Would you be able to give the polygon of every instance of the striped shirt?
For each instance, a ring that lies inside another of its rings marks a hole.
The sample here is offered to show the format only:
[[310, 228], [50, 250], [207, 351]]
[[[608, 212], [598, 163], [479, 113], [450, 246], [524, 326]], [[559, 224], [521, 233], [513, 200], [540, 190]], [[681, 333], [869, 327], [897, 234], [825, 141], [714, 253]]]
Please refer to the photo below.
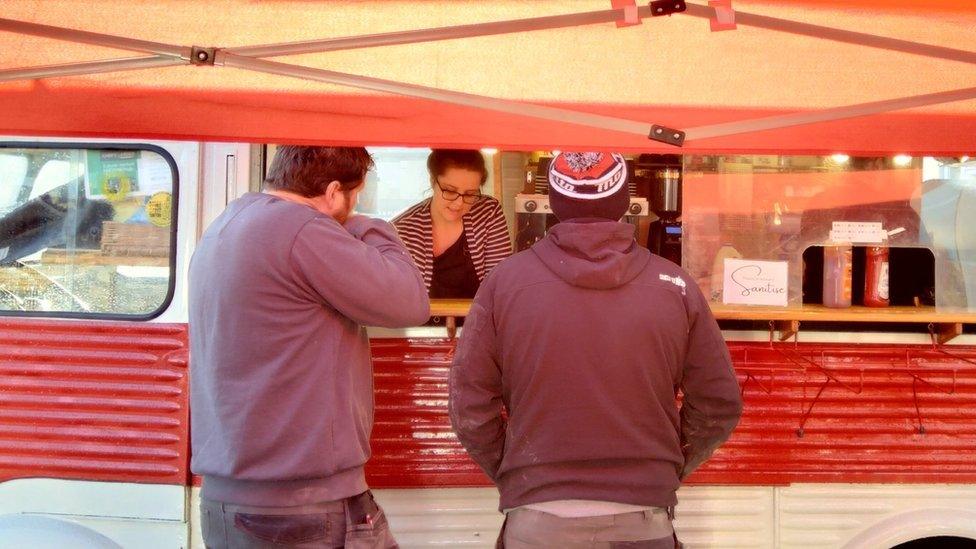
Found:
[[[469, 254], [480, 282], [492, 268], [511, 254], [512, 248], [505, 217], [498, 201], [490, 197], [486, 197], [473, 206], [462, 219]], [[425, 283], [429, 292], [433, 275], [433, 250], [432, 223], [430, 207], [431, 199], [426, 199], [403, 212], [392, 221], [399, 235], [422, 274]]]

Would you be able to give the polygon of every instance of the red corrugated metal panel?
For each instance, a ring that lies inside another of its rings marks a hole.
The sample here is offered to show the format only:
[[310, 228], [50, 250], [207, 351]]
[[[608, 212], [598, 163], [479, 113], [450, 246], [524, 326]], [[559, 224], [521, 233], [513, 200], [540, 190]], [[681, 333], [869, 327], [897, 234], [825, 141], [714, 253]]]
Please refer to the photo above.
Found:
[[0, 481], [23, 477], [37, 477], [182, 484], [187, 480], [188, 439], [187, 340], [186, 325], [139, 323], [0, 319]]
[[[951, 356], [927, 346], [813, 345], [769, 345], [758, 343], [729, 343], [746, 402], [744, 417], [734, 436], [691, 481], [699, 483], [769, 484], [803, 482], [973, 482], [976, 474], [976, 347], [951, 348]], [[187, 362], [185, 325], [0, 320], [0, 481], [23, 476], [174, 483], [185, 483], [187, 471]], [[447, 378], [453, 345], [447, 340], [377, 340], [372, 344], [376, 377], [376, 421], [368, 480], [375, 487], [484, 485], [488, 482], [456, 442], [446, 414]]]
[[[689, 481], [713, 484], [782, 484], [794, 482], [976, 482], [976, 347], [952, 347], [950, 356], [929, 346], [842, 345], [729, 343], [745, 399], [745, 415], [731, 440]], [[448, 370], [453, 346], [447, 340], [377, 340], [373, 344], [376, 385], [376, 422], [373, 435], [373, 457], [368, 467], [370, 485], [380, 487], [411, 486], [484, 485], [489, 482], [465, 455], [452, 433], [446, 411]]]
[[367, 466], [368, 480], [371, 486], [457, 486], [490, 484], [480, 470], [468, 457], [454, 435], [447, 414], [447, 379], [454, 348], [450, 341], [438, 339], [398, 340], [373, 340], [372, 345], [376, 397], [375, 418], [372, 441], [373, 456]]
[[976, 476], [976, 348], [946, 348], [948, 353], [926, 346], [834, 345], [798, 345], [730, 344], [744, 393], [745, 409], [743, 418], [733, 437], [692, 480], [701, 483], [878, 482], [973, 482]]

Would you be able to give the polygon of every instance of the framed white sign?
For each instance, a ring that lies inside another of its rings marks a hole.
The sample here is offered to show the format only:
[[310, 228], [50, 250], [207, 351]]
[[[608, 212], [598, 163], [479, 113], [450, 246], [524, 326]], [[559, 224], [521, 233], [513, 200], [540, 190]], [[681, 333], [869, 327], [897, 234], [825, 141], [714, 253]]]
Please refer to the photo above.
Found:
[[788, 263], [784, 261], [766, 261], [726, 258], [724, 262], [723, 291], [723, 303], [732, 304], [787, 306], [788, 272]]

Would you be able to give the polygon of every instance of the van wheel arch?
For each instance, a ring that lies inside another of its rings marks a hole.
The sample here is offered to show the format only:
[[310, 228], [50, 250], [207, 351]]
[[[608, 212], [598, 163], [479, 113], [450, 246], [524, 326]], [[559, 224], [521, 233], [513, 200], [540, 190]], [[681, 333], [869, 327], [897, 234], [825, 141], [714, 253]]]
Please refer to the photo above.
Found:
[[879, 547], [893, 547], [900, 544], [926, 538], [943, 536], [965, 538], [976, 540], [976, 511], [963, 509], [943, 508], [932, 508], [902, 513], [889, 517], [862, 530], [844, 545], [843, 549], [875, 549]]
[[30, 547], [40, 549], [121, 549], [121, 546], [102, 534], [73, 522], [41, 515], [21, 514], [0, 515], [0, 538], [11, 547]]

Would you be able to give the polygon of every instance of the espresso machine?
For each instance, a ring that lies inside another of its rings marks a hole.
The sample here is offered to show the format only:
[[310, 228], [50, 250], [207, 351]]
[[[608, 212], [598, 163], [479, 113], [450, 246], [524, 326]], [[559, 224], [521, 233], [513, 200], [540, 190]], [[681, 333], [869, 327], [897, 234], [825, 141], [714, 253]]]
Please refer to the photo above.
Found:
[[635, 167], [635, 173], [642, 183], [647, 186], [651, 212], [658, 218], [651, 222], [648, 231], [647, 247], [652, 252], [681, 266], [682, 224], [680, 220], [682, 203], [682, 159], [680, 155], [656, 154], [641, 154], [637, 160]]
[[[549, 205], [547, 177], [551, 157], [541, 157], [535, 169], [527, 171], [525, 186], [522, 193], [515, 196], [516, 229], [515, 242], [517, 252], [528, 248], [537, 241], [543, 238], [550, 228], [558, 222]], [[622, 221], [638, 227], [640, 218], [646, 218], [649, 214], [649, 203], [646, 198], [634, 196], [635, 182], [631, 176], [629, 186], [631, 191], [630, 204]], [[628, 170], [631, 175], [636, 167], [628, 160]]]

